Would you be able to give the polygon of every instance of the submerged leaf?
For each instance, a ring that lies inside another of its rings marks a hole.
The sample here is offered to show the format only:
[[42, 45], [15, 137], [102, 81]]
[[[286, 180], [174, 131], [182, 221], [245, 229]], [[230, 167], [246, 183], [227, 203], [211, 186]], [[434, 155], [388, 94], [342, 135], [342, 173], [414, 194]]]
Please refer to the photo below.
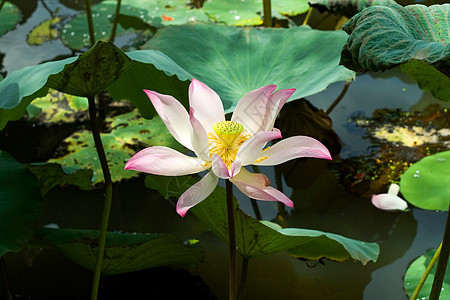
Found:
[[354, 72], [338, 65], [340, 51], [346, 39], [346, 34], [342, 32], [326, 32], [312, 29], [308, 26], [304, 26], [287, 29], [263, 28], [265, 29], [228, 27], [223, 25], [198, 23], [180, 26], [172, 26], [161, 29], [144, 47], [162, 51], [193, 76], [206, 84], [219, 94], [223, 102], [226, 112], [233, 111], [240, 98], [248, 92], [269, 84], [276, 84], [279, 89], [292, 88], [297, 88], [291, 99], [299, 98], [320, 92], [330, 84], [337, 81], [351, 81], [354, 77]]
[[448, 182], [450, 182], [450, 151], [446, 151], [437, 154], [425, 157], [418, 162], [412, 165], [403, 175], [400, 182], [401, 192], [406, 200], [410, 203], [422, 209], [448, 211], [450, 200], [450, 191], [448, 187]]
[[15, 252], [19, 251], [30, 239], [35, 229], [37, 220], [41, 211], [42, 203], [41, 195], [39, 187], [39, 183], [35, 176], [28, 170], [26, 166], [19, 163], [11, 156], [4, 151], [0, 151], [0, 256], [10, 251]]
[[[421, 5], [411, 5], [404, 7], [399, 5], [375, 6], [367, 8], [349, 20], [343, 29], [350, 34], [349, 38], [342, 51], [341, 63], [346, 66], [356, 71], [384, 71], [400, 65], [421, 61], [427, 63], [421, 65], [421, 69], [434, 68], [443, 74], [438, 74], [432, 70], [426, 71], [428, 76], [420, 76], [414, 75], [415, 71], [408, 68], [404, 69], [410, 76], [419, 82], [419, 86], [428, 90], [436, 90], [432, 83], [438, 81], [441, 86], [448, 86], [450, 74], [450, 34], [448, 24], [448, 18], [450, 10], [450, 4], [427, 6]], [[450, 101], [448, 94], [444, 93], [432, 92], [435, 96], [444, 101]]]
[[[108, 232], [107, 234], [105, 254], [102, 266], [102, 275], [108, 275], [125, 273], [153, 267], [176, 264], [180, 264], [193, 265], [201, 263], [204, 259], [204, 252], [202, 247], [190, 244], [186, 245], [169, 234], [163, 234]], [[99, 231], [95, 230], [39, 228], [35, 235], [40, 246], [49, 246], [59, 251], [71, 260], [92, 271], [95, 267], [96, 262]]]
[[59, 31], [55, 28], [55, 24], [57, 24], [62, 20], [58, 17], [53, 18], [44, 21], [33, 29], [28, 35], [27, 40], [28, 45], [40, 45], [44, 43], [51, 40], [57, 39], [59, 35]]

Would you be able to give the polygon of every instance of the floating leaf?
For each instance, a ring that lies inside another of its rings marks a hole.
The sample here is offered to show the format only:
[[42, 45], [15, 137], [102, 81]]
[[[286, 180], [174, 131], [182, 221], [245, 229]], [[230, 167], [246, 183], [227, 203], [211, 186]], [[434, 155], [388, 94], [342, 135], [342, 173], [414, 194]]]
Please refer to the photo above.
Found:
[[407, 201], [420, 208], [431, 210], [435, 210], [448, 211], [450, 198], [450, 191], [448, 188], [448, 182], [450, 182], [450, 151], [446, 151], [437, 154], [425, 157], [418, 162], [412, 165], [403, 175], [400, 182], [401, 192]]
[[88, 102], [87, 98], [83, 97], [74, 96], [62, 93], [56, 90], [50, 89], [48, 94], [44, 97], [38, 98], [33, 101], [33, 105], [35, 109], [39, 109], [39, 112], [34, 117], [42, 123], [51, 124], [55, 124], [75, 122], [80, 115], [80, 114], [87, 113], [88, 106]]
[[17, 6], [9, 2], [5, 2], [3, 6], [0, 11], [0, 36], [4, 35], [5, 33], [15, 27], [16, 25], [19, 21], [21, 17], [21, 13]]
[[[450, 101], [447, 93], [436, 93], [436, 80], [439, 86], [449, 86], [450, 66], [450, 34], [448, 24], [448, 17], [450, 10], [450, 4], [427, 6], [421, 5], [411, 5], [404, 7], [399, 5], [379, 6], [370, 7], [353, 17], [343, 28], [350, 36], [342, 52], [341, 63], [350, 68], [357, 71], [383, 71], [399, 65], [411, 63], [415, 66], [402, 69], [419, 82], [419, 86], [425, 89], [434, 91], [434, 95], [445, 101]], [[422, 61], [427, 63], [419, 65], [421, 69], [429, 68], [425, 74], [434, 77], [422, 76], [417, 76], [416, 72], [417, 65], [416, 61]], [[443, 74], [438, 74], [437, 70]]]
[[307, 26], [284, 29], [263, 28], [265, 29], [228, 27], [223, 25], [199, 23], [179, 26], [172, 26], [161, 29], [144, 47], [160, 50], [195, 77], [209, 86], [219, 94], [227, 112], [231, 112], [241, 97], [252, 90], [271, 84], [277, 84], [279, 89], [288, 88], [297, 88], [291, 99], [299, 98], [317, 93], [336, 81], [350, 81], [354, 76], [354, 72], [348, 70], [338, 64], [340, 50], [346, 39], [346, 34], [342, 32], [326, 32], [312, 29]]
[[[229, 25], [241, 26], [250, 25], [261, 25], [263, 22], [262, 18], [263, 4], [263, 0], [248, 0], [244, 1], [240, 0], [230, 0], [226, 1], [216, 0], [211, 0], [204, 3], [204, 8], [205, 12], [218, 22], [223, 22]], [[291, 16], [301, 14], [309, 10], [308, 1], [304, 0], [279, 0], [272, 2], [272, 14], [290, 15]]]
[[368, 7], [378, 5], [385, 5], [396, 4], [396, 1], [392, 0], [309, 0], [309, 6], [317, 8], [321, 12], [328, 11], [334, 14], [338, 14], [343, 15], [349, 18], [353, 17], [357, 13]]
[[116, 100], [129, 99], [139, 108], [142, 115], [146, 118], [152, 118], [155, 114], [155, 110], [143, 91], [144, 88], [154, 90], [162, 93], [171, 94], [184, 103], [187, 104], [187, 87], [192, 76], [182, 69], [163, 53], [154, 50], [144, 51], [133, 51], [126, 55], [114, 45], [104, 42], [98, 42], [94, 47], [79, 57], [73, 57], [58, 61], [45, 63], [13, 72], [0, 82], [0, 130], [4, 127], [9, 120], [16, 120], [22, 117], [27, 107], [35, 98], [45, 96], [49, 88], [54, 88], [62, 92], [80, 96], [86, 96], [107, 88]]
[[[72, 49], [79, 50], [90, 46], [90, 40], [88, 24], [86, 14], [85, 12], [75, 15], [73, 19], [66, 23], [64, 25], [61, 31], [61, 41], [66, 45]], [[94, 31], [96, 40], [102, 40], [104, 41], [108, 39], [112, 31], [113, 23], [117, 2], [118, 1], [103, 1], [102, 3], [92, 6], [92, 16], [94, 27]], [[123, 26], [118, 25], [116, 31], [117, 36], [124, 34], [127, 30], [122, 27]]]
[[[352, 258], [364, 264], [371, 260], [376, 262], [379, 252], [379, 246], [375, 243], [367, 243], [320, 231], [295, 228], [281, 228], [276, 224], [265, 221], [258, 221], [239, 209], [237, 202], [235, 200], [236, 231], [237, 247], [242, 256], [249, 258], [287, 250], [294, 256], [314, 260], [326, 258], [338, 261], [342, 261]], [[218, 186], [208, 198], [195, 206], [190, 210], [222, 240], [228, 242], [228, 227], [225, 189]], [[167, 184], [161, 184], [149, 183], [154, 177], [147, 177], [146, 184], [157, 190], [164, 196], [174, 196], [178, 197], [195, 182], [194, 178], [186, 176], [179, 181], [173, 177], [166, 177], [161, 180]]]
[[27, 39], [27, 43], [31, 45], [40, 45], [48, 41], [52, 40], [57, 39], [59, 35], [59, 31], [56, 29], [55, 24], [57, 24], [62, 20], [58, 17], [53, 18], [44, 21], [33, 29], [28, 35]]
[[[423, 255], [414, 260], [408, 268], [404, 277], [404, 288], [409, 298], [413, 293], [430, 262], [436, 251], [435, 249], [428, 251]], [[421, 299], [428, 300], [429, 298], [436, 270], [436, 264], [428, 276], [421, 290], [416, 299]], [[439, 299], [450, 299], [450, 272], [446, 271], [443, 284]], [[449, 268], [447, 265], [447, 271]]]
[[12, 157], [4, 151], [0, 151], [0, 256], [10, 251], [15, 252], [19, 251], [30, 239], [35, 229], [36, 223], [41, 210], [42, 202], [38, 181], [25, 165], [20, 164]]
[[[102, 267], [102, 275], [108, 275], [125, 273], [153, 267], [176, 264], [180, 264], [193, 265], [201, 263], [204, 259], [204, 253], [203, 248], [196, 245], [187, 245], [168, 234], [164, 234], [107, 232], [106, 246], [104, 260]], [[71, 260], [92, 271], [95, 267], [97, 254], [97, 248], [99, 231], [95, 230], [39, 228], [35, 234], [40, 246], [47, 245], [59, 251]]]
[[88, 170], [81, 170], [77, 168], [69, 167], [65, 167], [55, 163], [54, 164], [44, 163], [34, 163], [29, 165], [29, 168], [34, 175], [38, 178], [40, 182], [40, 186], [42, 195], [44, 195], [55, 186], [59, 186], [68, 184], [77, 186], [84, 190], [90, 190], [92, 187], [91, 179], [92, 177], [92, 171]]
[[[129, 113], [117, 116], [113, 119], [107, 119], [112, 129], [110, 133], [101, 133], [101, 137], [110, 169], [113, 181], [118, 181], [136, 176], [139, 173], [123, 169], [127, 160], [141, 148], [156, 145], [165, 146], [176, 149], [181, 150], [182, 146], [173, 138], [160, 118], [156, 117], [151, 120], [145, 120], [138, 115], [137, 109]], [[93, 174], [92, 179], [92, 183], [98, 183], [103, 181], [103, 175], [92, 135], [90, 131], [85, 130], [76, 132], [63, 141], [68, 144], [67, 150], [69, 153], [63, 157], [51, 159], [47, 162], [61, 164], [62, 166], [83, 169], [92, 170]]]

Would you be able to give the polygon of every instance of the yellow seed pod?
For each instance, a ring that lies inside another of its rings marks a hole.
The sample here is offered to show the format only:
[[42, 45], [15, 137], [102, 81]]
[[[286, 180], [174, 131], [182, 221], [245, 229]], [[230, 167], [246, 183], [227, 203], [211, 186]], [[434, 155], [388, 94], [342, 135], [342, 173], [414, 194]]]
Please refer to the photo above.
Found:
[[222, 121], [218, 122], [213, 125], [213, 129], [224, 145], [225, 146], [231, 146], [240, 135], [244, 129], [243, 125], [239, 123], [230, 121]]

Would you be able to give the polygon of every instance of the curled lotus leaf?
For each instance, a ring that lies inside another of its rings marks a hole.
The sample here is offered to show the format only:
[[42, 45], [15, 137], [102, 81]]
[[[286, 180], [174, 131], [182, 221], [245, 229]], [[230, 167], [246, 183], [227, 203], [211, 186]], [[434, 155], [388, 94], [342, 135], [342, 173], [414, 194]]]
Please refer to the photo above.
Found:
[[[441, 91], [439, 87], [450, 85], [450, 37], [448, 23], [450, 4], [436, 5], [428, 7], [421, 5], [411, 5], [404, 7], [397, 4], [385, 6], [375, 6], [367, 8], [350, 19], [343, 28], [350, 36], [341, 53], [341, 64], [356, 71], [383, 71], [401, 65], [403, 71], [418, 82], [420, 88], [430, 91], [435, 97], [445, 101], [450, 101], [450, 95]], [[407, 68], [407, 64], [417, 65], [417, 61], [426, 63], [421, 65], [421, 74], [426, 72], [429, 76], [417, 76], [416, 68]]]
[[383, 5], [396, 4], [395, 0], [309, 0], [309, 6], [317, 8], [321, 12], [328, 11], [334, 14], [340, 14], [350, 18], [359, 12], [368, 7], [378, 5]]

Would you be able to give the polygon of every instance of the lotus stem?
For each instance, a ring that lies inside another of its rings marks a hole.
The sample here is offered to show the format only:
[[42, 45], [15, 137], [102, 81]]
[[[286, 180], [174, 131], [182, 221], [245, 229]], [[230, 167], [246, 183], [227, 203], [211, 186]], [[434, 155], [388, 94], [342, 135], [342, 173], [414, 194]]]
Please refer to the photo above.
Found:
[[235, 219], [233, 197], [233, 187], [231, 182], [227, 178], [226, 183], [226, 192], [227, 204], [228, 220], [229, 242], [229, 252], [230, 256], [229, 267], [229, 300], [236, 300], [237, 292], [237, 253], [236, 242], [235, 223]]
[[7, 0], [1, 0], [0, 3], [0, 11], [4, 5], [6, 1]]
[[105, 200], [103, 208], [99, 237], [98, 238], [98, 243], [96, 263], [92, 283], [91, 300], [96, 300], [98, 296], [99, 284], [100, 283], [102, 264], [104, 255], [109, 218], [112, 200], [112, 181], [103, 145], [101, 139], [97, 121], [95, 100], [94, 96], [88, 96], [89, 106], [89, 114], [92, 133], [97, 151], [105, 182]]
[[[259, 208], [258, 203], [255, 199], [250, 198], [250, 200], [253, 210], [255, 214], [255, 218], [258, 220], [262, 220], [262, 216]], [[257, 173], [260, 173], [259, 168], [258, 166], [254, 165], [252, 165], [253, 170]]]
[[94, 46], [95, 42], [96, 42], [94, 28], [93, 20], [92, 15], [91, 4], [91, 0], [85, 0], [85, 9], [87, 17], [88, 26], [89, 30], [90, 42], [91, 47]]
[[433, 268], [440, 255], [441, 250], [442, 246], [442, 242], [439, 247], [436, 251], [430, 262], [422, 276], [410, 299], [411, 300], [416, 300], [416, 299], [422, 288], [429, 274]]
[[245, 288], [248, 271], [248, 268], [249, 258], [245, 257], [243, 259], [241, 271], [241, 275], [239, 287], [238, 292], [238, 298], [241, 298], [242, 294], [243, 295]]
[[271, 27], [273, 26], [272, 22], [271, 5], [271, 0], [263, 0], [263, 26], [266, 27]]
[[2, 273], [3, 281], [6, 293], [6, 298], [7, 300], [11, 300], [13, 299], [11, 291], [9, 285], [7, 277], [6, 266], [5, 262], [3, 257], [0, 257], [1, 273]]
[[313, 7], [310, 7], [304, 20], [302, 24], [303, 25], [307, 25], [313, 10]]
[[115, 12], [115, 16], [113, 21], [113, 25], [111, 33], [109, 40], [109, 42], [114, 43], [115, 35], [117, 30], [117, 26], [119, 18], [120, 11], [121, 5], [121, 0], [117, 0], [116, 10]]
[[[440, 295], [448, 262], [449, 258], [450, 246], [450, 213], [448, 213], [445, 227], [443, 239], [441, 245], [441, 251], [437, 265], [434, 279], [430, 295], [430, 300], [438, 300]], [[449, 209], [450, 212], [450, 206]]]
[[326, 114], [329, 115], [332, 111], [342, 99], [345, 95], [348, 89], [351, 82], [352, 81], [347, 81], [349, 82], [346, 82], [344, 87], [339, 95], [326, 111]]

